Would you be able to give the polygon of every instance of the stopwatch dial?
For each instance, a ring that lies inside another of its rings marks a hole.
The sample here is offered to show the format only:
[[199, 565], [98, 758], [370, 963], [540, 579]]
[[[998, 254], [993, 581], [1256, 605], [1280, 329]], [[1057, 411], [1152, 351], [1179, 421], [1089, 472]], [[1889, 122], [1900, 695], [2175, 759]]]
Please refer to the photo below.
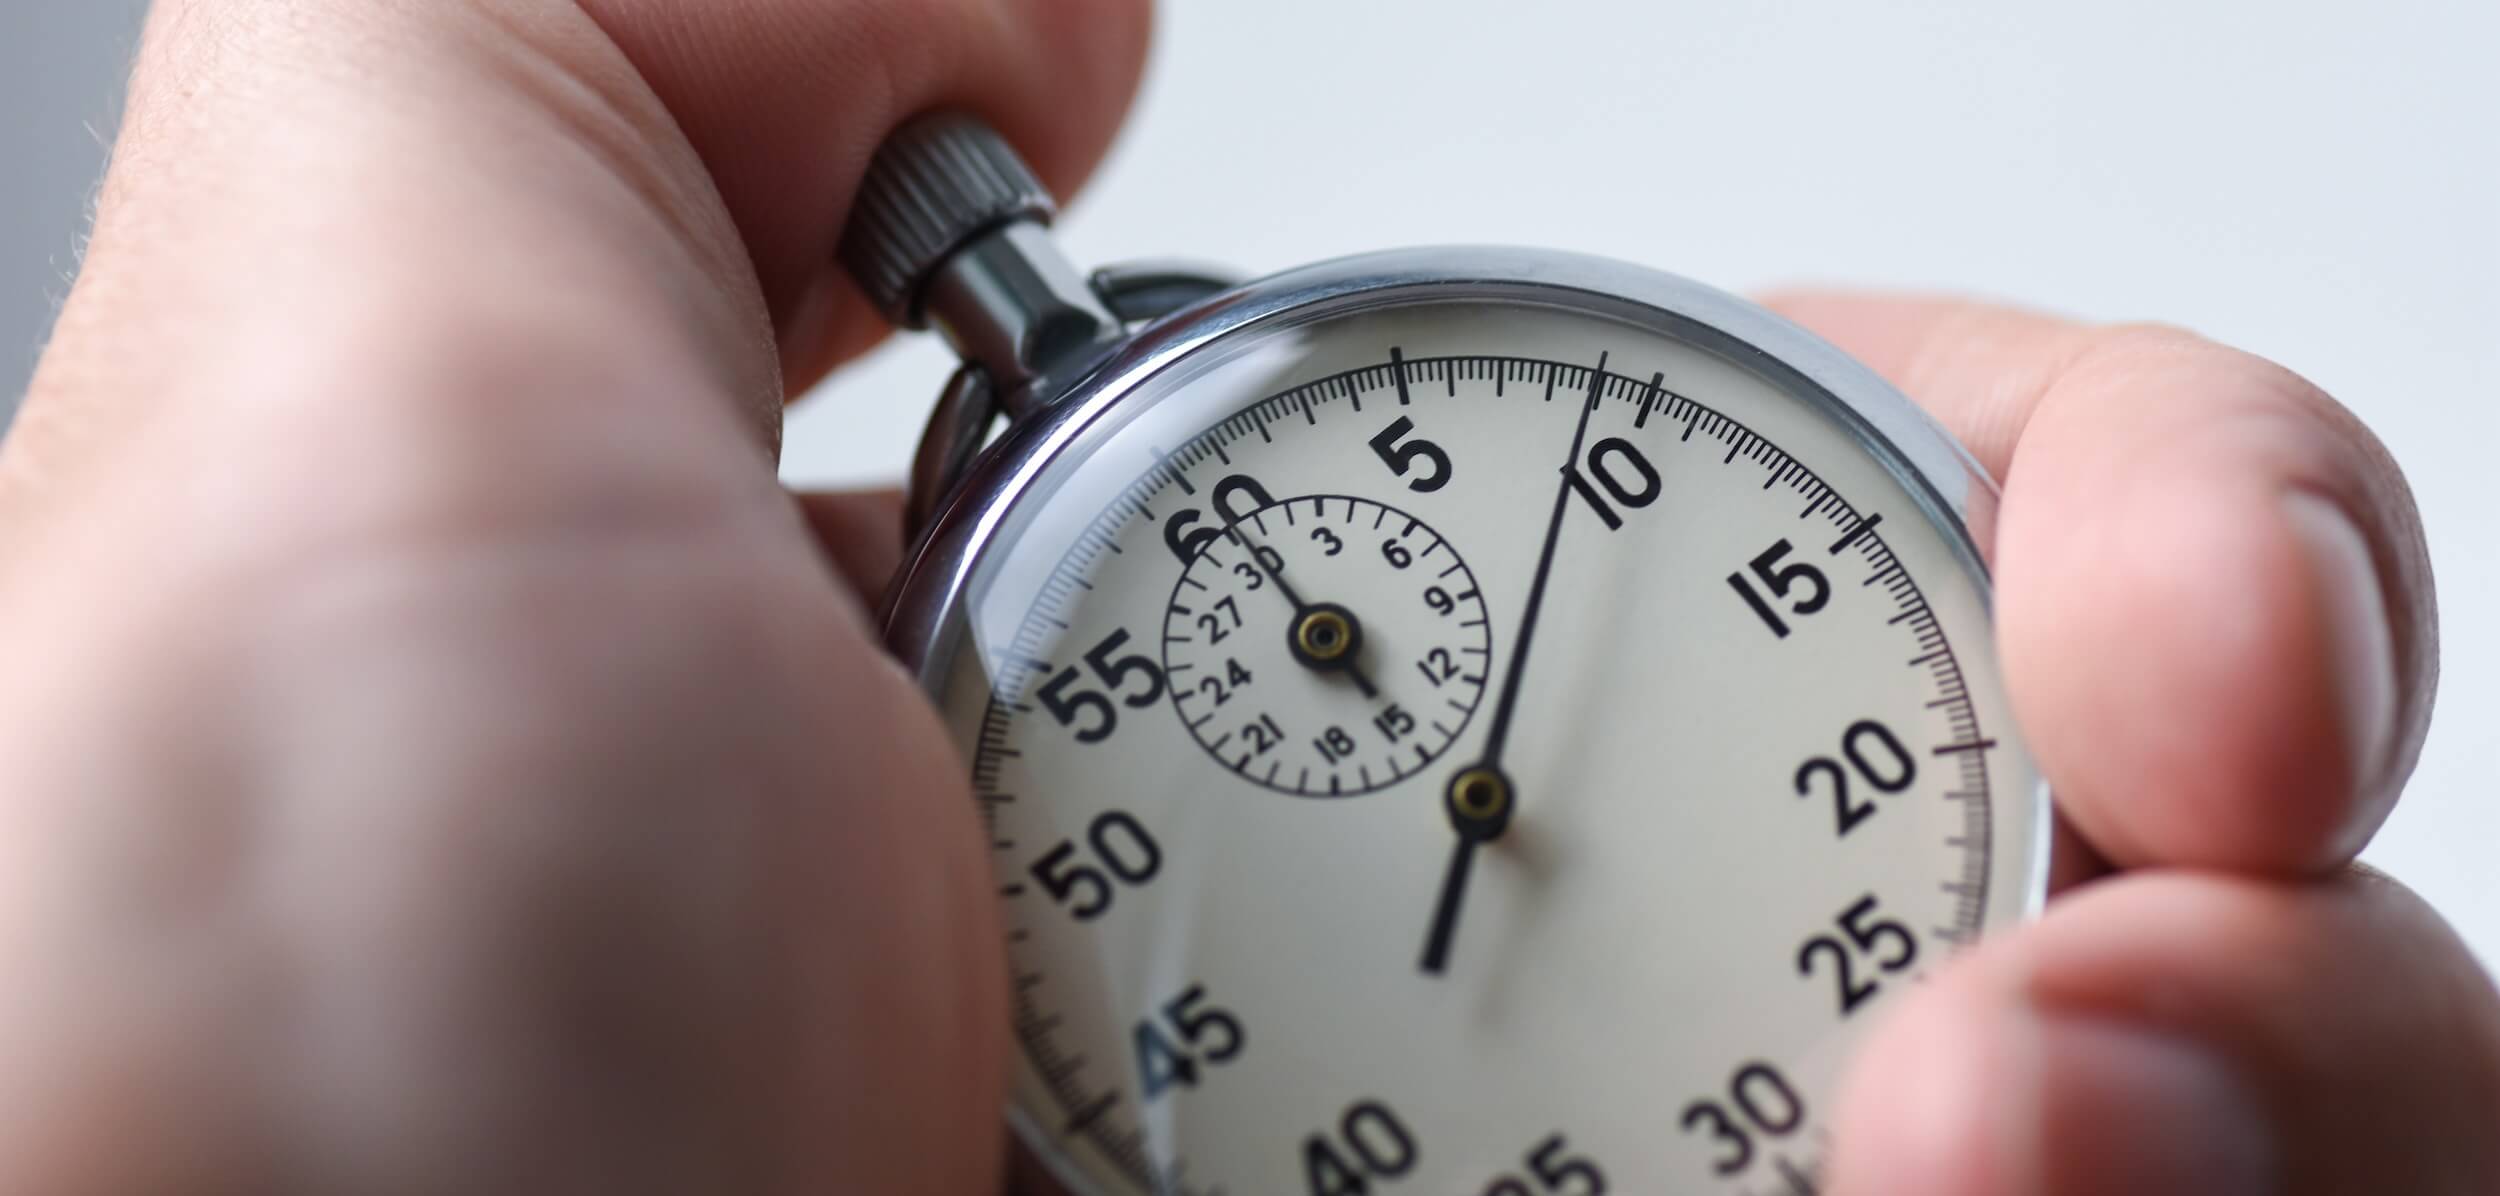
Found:
[[1199, 745], [1226, 768], [1265, 787], [1297, 796], [1339, 797], [1370, 793], [1433, 763], [1467, 725], [1483, 693], [1491, 636], [1483, 595], [1454, 545], [1417, 518], [1377, 500], [1312, 494], [1255, 506], [1221, 527], [1198, 530], [1186, 542], [1195, 554], [1175, 585], [1163, 624], [1164, 665], [1174, 706]]
[[1080, 1196], [1698, 1193], [1752, 1196], [1813, 1190], [1842, 1063], [1873, 1016], [1986, 927], [2017, 917], [2038, 892], [2039, 782], [2013, 731], [1992, 655], [1983, 573], [1939, 493], [1829, 396], [1753, 352], [1578, 310], [1460, 295], [1330, 315], [1218, 342], [1190, 367], [1156, 376], [1033, 477], [962, 580], [961, 643], [942, 691], [992, 834], [1021, 1058], [1011, 1108], [1027, 1150]]

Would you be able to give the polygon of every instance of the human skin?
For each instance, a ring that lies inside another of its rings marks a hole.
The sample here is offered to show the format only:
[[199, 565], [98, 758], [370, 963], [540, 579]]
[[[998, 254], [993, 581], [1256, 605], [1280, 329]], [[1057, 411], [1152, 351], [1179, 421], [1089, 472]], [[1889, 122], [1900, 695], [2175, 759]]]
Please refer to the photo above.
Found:
[[[1003, 1184], [999, 1105], [1010, 1051], [986, 865], [960, 767], [927, 703], [880, 651], [863, 609], [899, 554], [891, 495], [789, 495], [773, 474], [781, 405], [878, 334], [830, 264], [850, 192], [883, 133], [918, 110], [957, 106], [996, 124], [1064, 194], [1100, 155], [1137, 80], [1149, 22], [1135, 0], [164, 0], [151, 19], [88, 258], [0, 461], [0, 1194], [903, 1192], [989, 1196]], [[2001, 651], [2014, 704], [2062, 802], [2064, 890], [2043, 919], [1956, 960], [1880, 1024], [1845, 1092], [1830, 1179], [1840, 1194], [2491, 1192], [2500, 1179], [2500, 995], [2436, 915], [2392, 882], [2349, 868], [2411, 771], [2435, 687], [2436, 623], [2419, 522], [2395, 465], [2347, 412], [2289, 371], [2169, 328], [2092, 326], [1952, 300], [1801, 292], [1771, 302], [1887, 373], [2006, 480], [1996, 560]]]

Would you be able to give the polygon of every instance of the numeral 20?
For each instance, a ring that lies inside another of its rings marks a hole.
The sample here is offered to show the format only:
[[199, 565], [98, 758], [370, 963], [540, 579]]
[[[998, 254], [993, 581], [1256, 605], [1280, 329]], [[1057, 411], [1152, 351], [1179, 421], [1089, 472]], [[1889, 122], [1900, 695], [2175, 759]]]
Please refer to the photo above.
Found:
[[[1842, 734], [1841, 753], [1858, 776], [1882, 794], [1900, 793], [1914, 783], [1917, 775], [1916, 761], [1889, 729], [1875, 720], [1857, 720]], [[1845, 836], [1878, 811], [1873, 801], [1850, 799], [1849, 771], [1830, 757], [1813, 757], [1801, 764], [1794, 775], [1797, 796], [1811, 797], [1815, 775], [1830, 777], [1837, 835]], [[1871, 760], [1865, 746], [1871, 742], [1879, 749]]]

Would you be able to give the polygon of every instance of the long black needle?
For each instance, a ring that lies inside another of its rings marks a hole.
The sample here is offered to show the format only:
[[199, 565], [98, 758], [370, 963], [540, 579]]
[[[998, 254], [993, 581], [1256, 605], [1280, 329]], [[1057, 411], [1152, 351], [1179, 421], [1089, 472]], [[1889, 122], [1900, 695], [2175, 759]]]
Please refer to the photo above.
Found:
[[1510, 660], [1481, 758], [1454, 777], [1444, 803], [1458, 838], [1445, 873], [1420, 965], [1427, 974], [1441, 974], [1445, 969], [1475, 851], [1478, 845], [1498, 837], [1506, 827], [1517, 797], [1514, 787], [1500, 765], [1571, 493], [1571, 479], [1580, 458], [1588, 423], [1602, 395], [1607, 357], [1601, 353], [1567, 456]]
[[1460, 830], [1440, 888], [1428, 934], [1421, 966], [1426, 973], [1436, 975], [1444, 972], [1476, 846], [1483, 839]]

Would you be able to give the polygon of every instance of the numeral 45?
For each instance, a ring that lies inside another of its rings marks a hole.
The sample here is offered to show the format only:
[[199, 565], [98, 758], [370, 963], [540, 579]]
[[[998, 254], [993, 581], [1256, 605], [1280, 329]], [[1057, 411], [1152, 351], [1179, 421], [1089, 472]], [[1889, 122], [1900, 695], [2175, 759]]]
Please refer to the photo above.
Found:
[[1239, 1019], [1221, 1008], [1200, 1006], [1207, 999], [1203, 985], [1193, 984], [1161, 1005], [1159, 1018], [1140, 1019], [1132, 1030], [1143, 1100], [1151, 1102], [1173, 1087], [1196, 1087], [1202, 1066], [1221, 1065], [1238, 1056], [1246, 1041]]

